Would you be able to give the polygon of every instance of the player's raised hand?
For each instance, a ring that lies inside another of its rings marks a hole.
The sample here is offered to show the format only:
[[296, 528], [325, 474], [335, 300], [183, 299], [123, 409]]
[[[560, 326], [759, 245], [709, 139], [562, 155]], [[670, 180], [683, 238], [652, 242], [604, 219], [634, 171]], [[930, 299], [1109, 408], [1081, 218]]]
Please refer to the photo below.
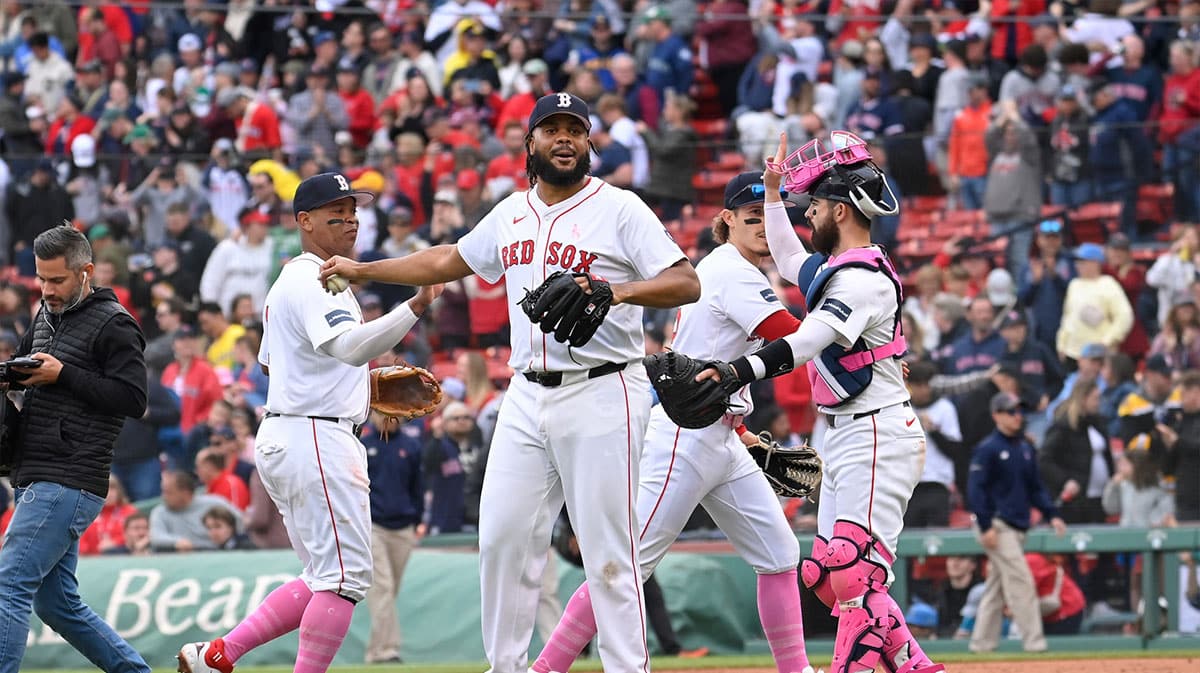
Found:
[[781, 168], [788, 152], [786, 133], [781, 133], [777, 151], [771, 162], [764, 167], [763, 179], [766, 201], [777, 201], [782, 199], [779, 194], [781, 186], [783, 174], [771, 167]]

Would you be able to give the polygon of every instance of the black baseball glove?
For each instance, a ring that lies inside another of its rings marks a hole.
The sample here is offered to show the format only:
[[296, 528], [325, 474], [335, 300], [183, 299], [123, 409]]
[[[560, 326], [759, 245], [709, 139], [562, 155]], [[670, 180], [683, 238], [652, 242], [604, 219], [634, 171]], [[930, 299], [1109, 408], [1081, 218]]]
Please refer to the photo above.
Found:
[[[556, 341], [576, 347], [583, 346], [591, 339], [606, 316], [612, 303], [613, 295], [609, 283], [593, 278], [587, 274], [558, 271], [550, 275], [539, 287], [527, 292], [519, 303], [522, 309], [532, 322], [538, 324], [544, 333], [553, 333]], [[576, 278], [587, 278], [590, 292], [586, 291], [576, 282]]]
[[[728, 397], [743, 386], [730, 364], [719, 361], [700, 361], [683, 354], [671, 351], [646, 356], [644, 362], [650, 380], [658, 395], [664, 410], [672, 421], [684, 428], [697, 429], [706, 427], [718, 421], [729, 410]], [[698, 382], [694, 378], [702, 371], [709, 368], [716, 369], [721, 381], [710, 379]]]
[[820, 486], [822, 475], [822, 461], [814, 449], [805, 444], [798, 447], [783, 447], [766, 431], [758, 434], [759, 443], [748, 447], [749, 452], [761, 469], [775, 492], [783, 497], [802, 497], [815, 500]]

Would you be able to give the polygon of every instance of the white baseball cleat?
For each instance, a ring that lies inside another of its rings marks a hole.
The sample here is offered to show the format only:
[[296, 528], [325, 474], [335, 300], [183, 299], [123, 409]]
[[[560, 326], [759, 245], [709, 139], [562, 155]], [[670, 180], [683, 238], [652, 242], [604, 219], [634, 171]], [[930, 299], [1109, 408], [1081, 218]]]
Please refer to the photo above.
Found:
[[224, 639], [218, 638], [212, 641], [189, 643], [182, 647], [177, 656], [178, 664], [177, 673], [232, 673], [234, 666], [225, 655]]

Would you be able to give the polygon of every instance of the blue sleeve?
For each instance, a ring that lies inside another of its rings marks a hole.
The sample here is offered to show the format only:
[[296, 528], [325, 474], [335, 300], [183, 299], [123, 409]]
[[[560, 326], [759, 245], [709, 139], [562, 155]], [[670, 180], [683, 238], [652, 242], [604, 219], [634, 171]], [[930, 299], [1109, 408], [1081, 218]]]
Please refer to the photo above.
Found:
[[987, 489], [987, 485], [990, 481], [990, 475], [994, 451], [989, 441], [985, 439], [975, 450], [969, 468], [967, 496], [970, 508], [975, 517], [980, 530], [985, 532], [990, 528], [995, 509], [994, 501]]

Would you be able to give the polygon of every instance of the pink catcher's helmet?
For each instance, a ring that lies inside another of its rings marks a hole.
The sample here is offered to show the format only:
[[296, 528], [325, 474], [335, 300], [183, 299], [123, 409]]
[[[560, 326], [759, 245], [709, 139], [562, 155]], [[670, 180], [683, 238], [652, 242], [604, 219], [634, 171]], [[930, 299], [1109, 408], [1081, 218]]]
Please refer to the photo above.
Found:
[[783, 175], [783, 186], [789, 192], [808, 193], [815, 197], [841, 201], [851, 204], [869, 217], [897, 214], [899, 204], [882, 173], [874, 163], [869, 149], [864, 141], [855, 134], [845, 131], [832, 131], [828, 149], [816, 138], [787, 156], [781, 164], [769, 159], [765, 162], [768, 169]]

